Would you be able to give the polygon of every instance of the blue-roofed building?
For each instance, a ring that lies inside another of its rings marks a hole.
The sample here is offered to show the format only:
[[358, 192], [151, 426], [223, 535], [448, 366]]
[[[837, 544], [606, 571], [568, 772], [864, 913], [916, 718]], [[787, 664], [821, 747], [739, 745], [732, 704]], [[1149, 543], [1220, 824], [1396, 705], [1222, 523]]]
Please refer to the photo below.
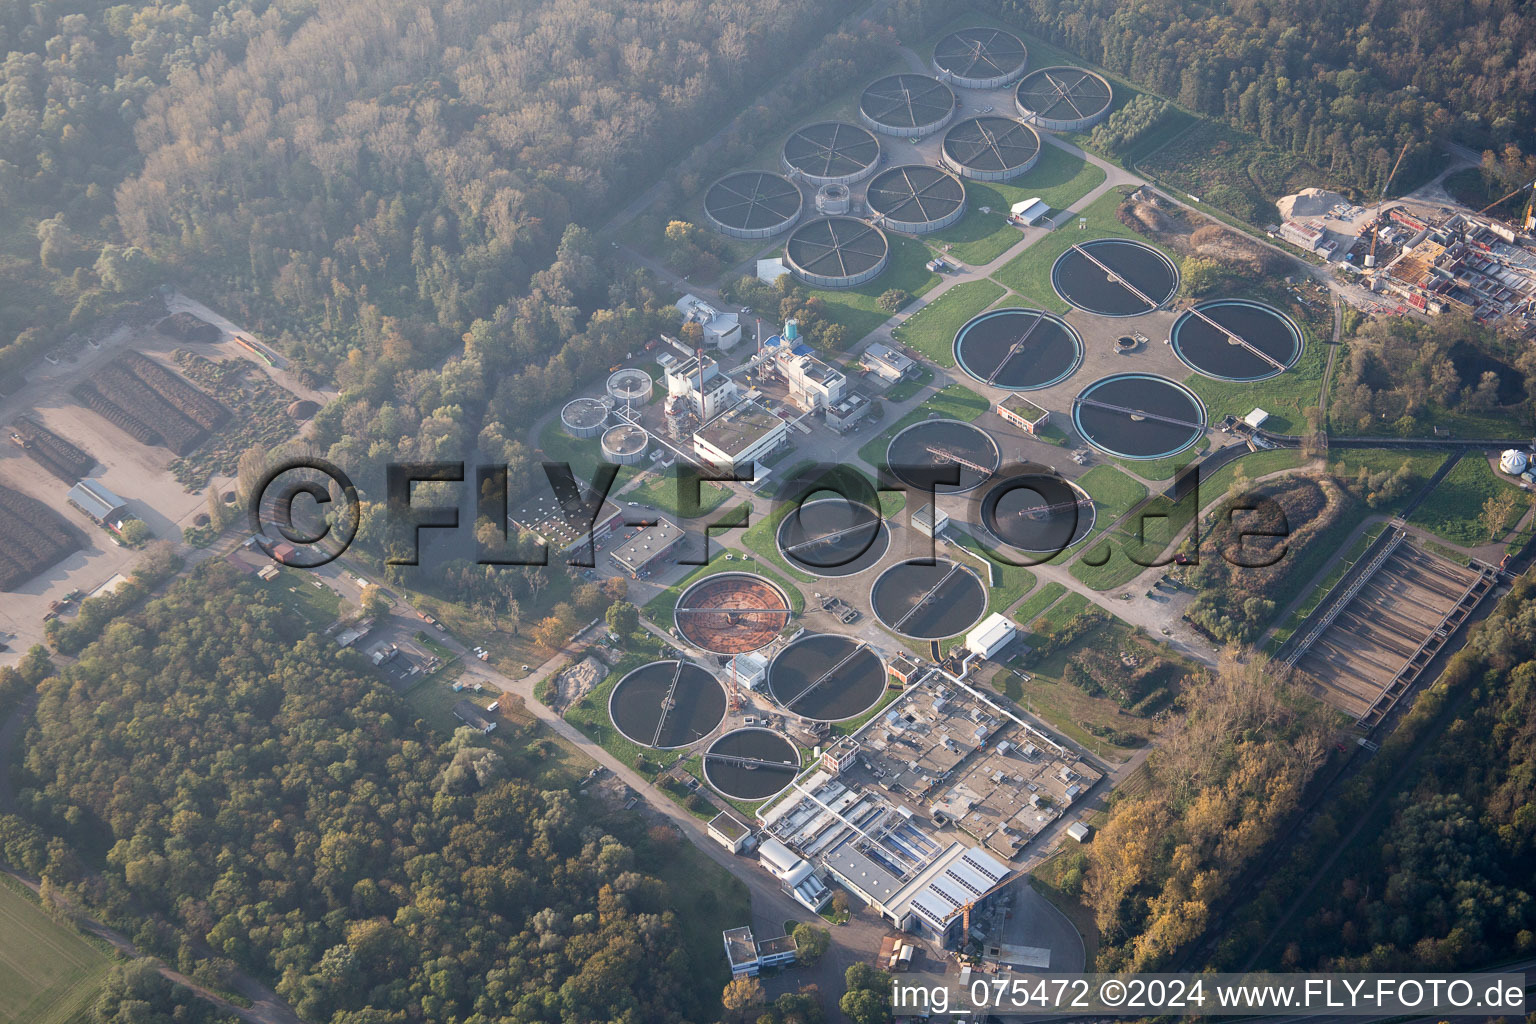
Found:
[[127, 503], [97, 481], [83, 478], [69, 490], [66, 500], [97, 523], [115, 530], [120, 528], [122, 522], [126, 517]]

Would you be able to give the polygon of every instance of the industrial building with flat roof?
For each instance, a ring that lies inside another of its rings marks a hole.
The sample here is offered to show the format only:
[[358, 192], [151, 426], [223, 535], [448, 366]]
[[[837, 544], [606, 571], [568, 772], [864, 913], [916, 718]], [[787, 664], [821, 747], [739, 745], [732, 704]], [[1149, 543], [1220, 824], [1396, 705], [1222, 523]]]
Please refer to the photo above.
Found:
[[996, 411], [1001, 418], [1013, 424], [1031, 435], [1037, 434], [1049, 421], [1050, 415], [1048, 411], [1016, 394], [1007, 397], [997, 404]]
[[612, 548], [610, 555], [614, 565], [633, 578], [639, 578], [646, 573], [661, 559], [676, 548], [686, 535], [679, 526], [660, 516], [654, 524], [640, 529], [638, 533]]
[[896, 383], [912, 374], [916, 368], [915, 361], [903, 354], [881, 343], [872, 343], [864, 351], [861, 357], [861, 364], [863, 368], [889, 383]]
[[735, 472], [739, 476], [749, 476], [753, 471], [755, 462], [774, 452], [788, 440], [788, 424], [755, 401], [748, 401], [704, 424], [693, 436], [696, 453], [701, 460], [718, 469]]
[[797, 947], [792, 937], [785, 935], [759, 942], [755, 938], [749, 925], [722, 932], [725, 951], [733, 978], [756, 976], [763, 967], [786, 965], [795, 962], [797, 955]]
[[605, 498], [597, 508], [595, 516], [592, 510], [597, 501], [595, 492], [576, 480], [579, 496], [562, 503], [556, 496], [552, 486], [545, 482], [541, 493], [514, 510], [509, 517], [513, 526], [536, 537], [556, 554], [563, 555], [588, 542], [597, 543], [610, 534], [620, 518], [620, 508]]
[[728, 810], [720, 813], [707, 823], [707, 830], [711, 837], [733, 853], [740, 853], [751, 837], [752, 829]]

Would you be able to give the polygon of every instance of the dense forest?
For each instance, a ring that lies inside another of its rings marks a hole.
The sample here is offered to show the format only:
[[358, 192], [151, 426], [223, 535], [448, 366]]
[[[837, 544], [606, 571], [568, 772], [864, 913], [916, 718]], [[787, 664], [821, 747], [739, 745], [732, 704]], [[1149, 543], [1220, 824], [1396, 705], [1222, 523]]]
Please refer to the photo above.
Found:
[[1294, 810], [1307, 783], [1324, 762], [1333, 731], [1331, 713], [1270, 675], [1262, 658], [1240, 663], [1228, 654], [1215, 671], [1192, 678], [1177, 698], [1185, 722], [1146, 762], [1147, 783], [1116, 791], [1108, 820], [1085, 850], [1071, 852], [1060, 884], [1069, 894], [1081, 893], [1101, 932], [1097, 969], [1104, 971], [1146, 971], [1165, 969], [1215, 922], [1214, 914], [1240, 873], [1271, 840]]
[[1339, 364], [1329, 413], [1334, 429], [1342, 433], [1377, 433], [1384, 427], [1404, 435], [1424, 434], [1440, 414], [1455, 413], [1506, 418], [1511, 430], [1520, 431], [1530, 426], [1530, 403], [1536, 400], [1536, 349], [1515, 339], [1499, 336], [1461, 316], [1444, 314], [1426, 322], [1401, 317], [1366, 321], [1350, 342], [1348, 359]]
[[1418, 698], [1410, 714], [1339, 796], [1323, 807], [1295, 854], [1254, 904], [1226, 926], [1223, 956], [1229, 968], [1258, 955], [1258, 966], [1285, 970], [1401, 971], [1481, 968], [1536, 951], [1536, 909], [1530, 884], [1536, 873], [1536, 613], [1536, 580], [1527, 574], [1474, 631], [1434, 685]]
[[986, 0], [984, 7], [1198, 113], [1219, 118], [1325, 170], [1330, 178], [1372, 194], [1382, 187], [1403, 144], [1415, 140], [1402, 172], [1404, 181], [1424, 174], [1441, 158], [1427, 138], [1451, 137], [1479, 149], [1501, 150], [1512, 142], [1533, 150], [1532, 104], [1536, 101], [1536, 10], [1518, 0], [1436, 0], [1424, 3], [1310, 3], [1303, 0], [1247, 0], [1219, 4], [1203, 0]]
[[718, 963], [694, 964], [676, 907], [694, 905], [648, 871], [671, 855], [660, 841], [643, 833], [622, 842], [567, 790], [540, 791], [516, 777], [482, 736], [466, 728], [441, 743], [425, 731], [402, 700], [370, 676], [358, 655], [342, 651], [222, 563], [209, 563], [138, 613], [115, 623], [71, 665], [42, 683], [17, 782], [20, 818], [0, 818], [4, 859], [45, 879], [45, 890], [69, 898], [131, 935], [140, 947], [214, 984], [234, 966], [266, 979], [308, 1020], [349, 1024], [460, 1020], [488, 1024], [609, 1021], [637, 1023], [710, 1019], [700, 984], [720, 971]]

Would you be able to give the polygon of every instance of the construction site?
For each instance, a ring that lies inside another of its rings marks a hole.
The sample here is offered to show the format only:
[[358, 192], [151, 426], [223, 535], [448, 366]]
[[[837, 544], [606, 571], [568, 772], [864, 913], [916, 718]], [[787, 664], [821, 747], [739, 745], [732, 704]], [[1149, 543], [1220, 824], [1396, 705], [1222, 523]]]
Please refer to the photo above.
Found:
[[1280, 664], [1297, 669], [1323, 699], [1368, 728], [1378, 724], [1414, 683], [1444, 645], [1494, 587], [1498, 571], [1477, 562], [1463, 567], [1417, 545], [1400, 523], [1392, 523], [1329, 592], [1277, 656]]

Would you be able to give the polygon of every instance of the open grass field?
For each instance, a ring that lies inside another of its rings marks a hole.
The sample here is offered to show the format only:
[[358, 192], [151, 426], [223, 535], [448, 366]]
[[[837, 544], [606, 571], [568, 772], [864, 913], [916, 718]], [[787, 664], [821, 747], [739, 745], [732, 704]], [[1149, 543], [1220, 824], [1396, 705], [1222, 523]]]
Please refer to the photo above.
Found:
[[7, 877], [0, 885], [0, 1024], [76, 1024], [90, 1019], [90, 1007], [110, 966], [109, 958], [82, 938], [71, 926], [57, 922], [14, 887], [15, 883]]
[[1161, 459], [1147, 460], [1133, 460], [1110, 457], [1110, 461], [1124, 468], [1142, 479], [1155, 481], [1170, 480], [1211, 447], [1209, 437], [1202, 437], [1194, 447], [1180, 454]]
[[1263, 428], [1276, 433], [1299, 434], [1307, 431], [1306, 410], [1317, 406], [1327, 357], [1326, 348], [1304, 324], [1302, 328], [1306, 342], [1296, 364], [1277, 376], [1260, 382], [1235, 382], [1215, 380], [1193, 372], [1182, 382], [1200, 397], [1207, 407], [1209, 420], [1215, 424], [1229, 414], [1241, 418], [1255, 408], [1262, 408], [1270, 414]]
[[[1485, 502], [1499, 494], [1513, 494], [1518, 500], [1517, 509], [1523, 511], [1530, 503], [1519, 488], [1498, 477], [1486, 459], [1477, 453], [1470, 453], [1462, 458], [1410, 516], [1409, 522], [1424, 527], [1443, 539], [1455, 544], [1470, 547], [1486, 544], [1503, 536], [1504, 528], [1494, 537], [1481, 521]], [[1514, 521], [1512, 516], [1504, 525], [1506, 530]]]
[[1057, 581], [1050, 581], [1031, 595], [1013, 611], [1012, 616], [1017, 623], [1026, 628], [1038, 618], [1066, 592], [1066, 587]]
[[1202, 505], [1207, 505], [1224, 495], [1236, 478], [1239, 470], [1251, 481], [1269, 474], [1306, 465], [1306, 457], [1297, 449], [1279, 449], [1251, 453], [1219, 469], [1207, 479], [1202, 479], [1200, 483]]
[[[1152, 242], [1121, 224], [1116, 215], [1117, 209], [1129, 189], [1122, 187], [1108, 191], [1080, 213], [1087, 221], [1086, 227], [1080, 229], [1076, 220], [1047, 235], [999, 269], [993, 276], [996, 281], [1024, 295], [1035, 297], [1044, 307], [1065, 314], [1071, 307], [1058, 296], [1051, 283], [1051, 269], [1060, 255], [1079, 242], [1106, 237], [1130, 238], [1155, 246]], [[1176, 265], [1181, 265], [1182, 259], [1171, 250], [1159, 247]]]
[[1119, 523], [1096, 542], [1090, 544], [1069, 568], [1071, 574], [1094, 590], [1102, 591], [1120, 588], [1149, 567], [1131, 557], [1132, 553], [1143, 562], [1157, 560], [1182, 529], [1188, 525], [1192, 508], [1190, 503], [1177, 504], [1160, 494], [1153, 498], [1131, 521]]
[[998, 556], [993, 554], [968, 533], [956, 530], [951, 533], [954, 542], [971, 554], [989, 565], [991, 577], [988, 588], [986, 614], [1005, 612], [1032, 590], [1037, 582], [1035, 574], [1023, 566], [1011, 565]]
[[1148, 491], [1145, 485], [1110, 465], [1100, 465], [1092, 468], [1076, 481], [1096, 503], [1100, 526], [1107, 526], [1125, 513], [1134, 505], [1146, 497]]
[[679, 474], [674, 471], [669, 471], [659, 474], [649, 474], [641, 484], [625, 494], [623, 499], [635, 501], [651, 506], [666, 514], [679, 518], [697, 518], [718, 509], [730, 496], [732, 492], [723, 485], [702, 480], [699, 485], [698, 507], [685, 513], [680, 507], [679, 494]]
[[[966, 181], [967, 213], [957, 224], [929, 236], [931, 243], [948, 244], [950, 248], [947, 254], [971, 266], [981, 266], [995, 259], [1023, 238], [1023, 232], [1006, 219], [1013, 204], [1029, 198], [1039, 198], [1055, 210], [1066, 209], [1100, 185], [1105, 180], [1105, 173], [1079, 156], [1045, 142], [1036, 166], [1025, 174], [1009, 182]], [[982, 213], [983, 206], [991, 212]]]
[[1260, 227], [1277, 219], [1273, 201], [1304, 186], [1333, 186], [1322, 171], [1266, 144], [1254, 136], [1208, 119], [1200, 122], [1140, 163], [1138, 169], [1165, 186], [1222, 210], [1247, 223]]
[[874, 279], [856, 288], [843, 290], [810, 289], [808, 293], [822, 300], [824, 316], [847, 329], [848, 335], [844, 351], [851, 351], [867, 335], [883, 324], [891, 315], [877, 306], [879, 295], [890, 289], [902, 289], [914, 296], [921, 296], [942, 280], [939, 275], [927, 269], [926, 264], [931, 257], [929, 248], [918, 240], [887, 232], [890, 249], [889, 261], [885, 270]]
[[989, 280], [983, 279], [961, 283], [945, 292], [931, 304], [919, 310], [892, 332], [896, 340], [915, 349], [938, 365], [946, 368], [955, 366], [953, 343], [956, 332], [970, 319], [994, 304], [1006, 292], [1001, 286]]

